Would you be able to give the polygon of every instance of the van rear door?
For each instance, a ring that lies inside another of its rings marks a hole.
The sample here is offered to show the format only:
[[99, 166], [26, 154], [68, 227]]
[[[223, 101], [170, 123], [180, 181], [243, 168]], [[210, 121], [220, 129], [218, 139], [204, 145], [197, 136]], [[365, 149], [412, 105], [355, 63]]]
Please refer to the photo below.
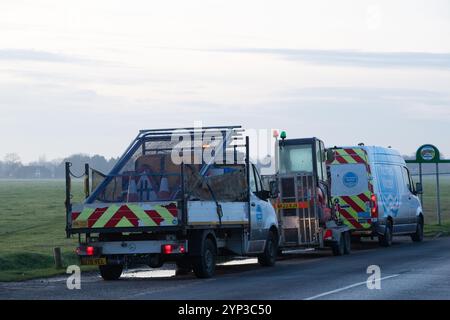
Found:
[[364, 149], [358, 148], [343, 148], [341, 149], [334, 149], [334, 156], [330, 166], [331, 176], [331, 194], [333, 203], [337, 204], [339, 213], [344, 223], [353, 230], [368, 231], [371, 229], [371, 199], [373, 192], [373, 188], [371, 178], [371, 172], [367, 155]]

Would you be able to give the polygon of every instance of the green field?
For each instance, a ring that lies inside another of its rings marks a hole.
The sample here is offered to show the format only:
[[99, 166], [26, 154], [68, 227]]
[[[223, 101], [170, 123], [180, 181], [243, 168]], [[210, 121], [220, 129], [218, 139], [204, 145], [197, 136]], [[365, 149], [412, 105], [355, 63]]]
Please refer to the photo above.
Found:
[[[437, 224], [436, 201], [436, 181], [434, 176], [426, 176], [423, 181], [424, 185], [423, 206], [425, 210], [425, 219], [428, 224]], [[441, 203], [441, 215], [442, 221], [450, 221], [450, 176], [442, 176], [440, 179], [440, 183], [441, 189], [440, 193]], [[414, 181], [419, 181], [418, 177], [414, 177]]]
[[[76, 239], [65, 239], [65, 210], [64, 206], [65, 190], [65, 181], [40, 181], [0, 180], [0, 281], [17, 280], [65, 272], [54, 268], [53, 253], [53, 247], [61, 247], [64, 265], [76, 263], [76, 258], [74, 254], [74, 249], [76, 245]], [[82, 195], [82, 182], [75, 182], [73, 188], [74, 197], [80, 199]]]
[[[64, 200], [65, 194], [64, 181], [34, 181], [12, 180], [0, 180], [0, 281], [21, 280], [41, 276], [51, 275], [64, 272], [64, 270], [55, 270], [54, 265], [52, 251], [54, 247], [61, 247], [63, 255], [63, 261], [66, 266], [77, 262], [74, 252], [76, 245], [76, 238], [66, 239], [65, 234], [65, 217]], [[441, 227], [433, 226], [436, 222], [435, 206], [434, 199], [435, 195], [434, 180], [430, 178], [425, 179], [424, 184], [425, 192], [424, 197], [426, 222], [430, 225], [426, 226], [426, 235], [431, 236], [439, 232], [447, 234], [450, 229], [450, 178], [442, 178], [441, 203], [445, 225]], [[74, 201], [82, 199], [82, 182], [75, 182], [73, 187]]]

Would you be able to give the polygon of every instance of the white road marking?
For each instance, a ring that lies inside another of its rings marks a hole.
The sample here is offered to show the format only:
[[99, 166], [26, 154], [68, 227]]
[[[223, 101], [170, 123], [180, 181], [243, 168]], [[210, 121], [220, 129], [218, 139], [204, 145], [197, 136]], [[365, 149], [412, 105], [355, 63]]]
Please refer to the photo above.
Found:
[[[363, 281], [365, 282], [360, 282], [334, 290], [326, 292], [310, 297], [303, 299], [306, 300], [312, 300], [336, 293], [344, 291], [349, 289], [367, 284], [367, 281]], [[387, 276], [380, 279], [381, 281], [384, 280], [400, 276], [400, 274], [395, 274], [393, 275]]]

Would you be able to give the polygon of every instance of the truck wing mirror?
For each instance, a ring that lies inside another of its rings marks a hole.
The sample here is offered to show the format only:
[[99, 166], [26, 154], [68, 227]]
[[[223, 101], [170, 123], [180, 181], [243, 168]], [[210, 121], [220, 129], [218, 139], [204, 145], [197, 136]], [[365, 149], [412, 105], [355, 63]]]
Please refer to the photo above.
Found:
[[278, 185], [277, 181], [270, 181], [269, 185], [270, 189], [270, 198], [277, 198], [279, 193]]
[[416, 187], [415, 190], [416, 194], [423, 194], [423, 185], [420, 183], [416, 183]]
[[270, 191], [264, 190], [262, 190], [256, 193], [256, 194], [260, 199], [265, 201], [269, 199], [270, 197], [271, 199], [271, 195]]

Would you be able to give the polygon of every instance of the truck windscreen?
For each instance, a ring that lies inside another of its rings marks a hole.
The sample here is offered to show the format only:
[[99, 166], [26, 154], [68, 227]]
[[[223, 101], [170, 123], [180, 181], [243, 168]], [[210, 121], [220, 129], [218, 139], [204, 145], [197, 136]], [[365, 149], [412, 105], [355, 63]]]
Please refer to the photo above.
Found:
[[283, 174], [297, 172], [313, 172], [313, 160], [312, 145], [294, 145], [292, 146], [284, 146], [280, 151], [279, 164], [280, 162], [280, 173]]

